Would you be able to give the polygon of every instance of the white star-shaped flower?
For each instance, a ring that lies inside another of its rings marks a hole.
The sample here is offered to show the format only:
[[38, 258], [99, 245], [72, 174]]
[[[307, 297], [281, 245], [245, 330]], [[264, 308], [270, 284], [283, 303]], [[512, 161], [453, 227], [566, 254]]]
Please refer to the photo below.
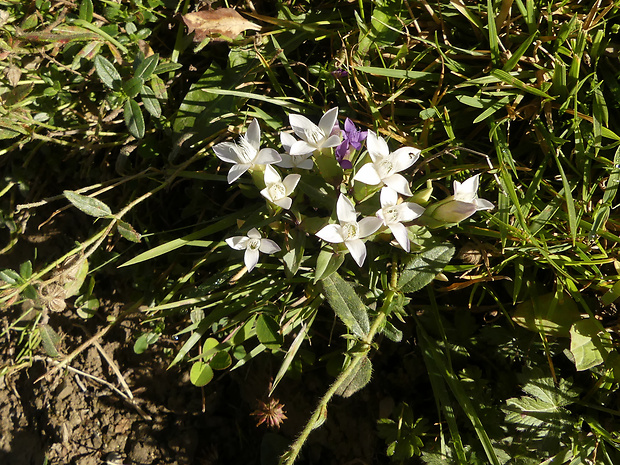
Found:
[[260, 149], [260, 139], [261, 137], [260, 128], [257, 120], [252, 120], [245, 135], [240, 138], [238, 143], [226, 142], [217, 144], [213, 148], [218, 158], [233, 165], [230, 170], [227, 177], [229, 184], [233, 183], [244, 173], [250, 169], [254, 169], [256, 166], [273, 164], [281, 161], [281, 157], [276, 150], [268, 148]]
[[260, 191], [261, 195], [262, 195], [271, 202], [279, 206], [284, 209], [290, 209], [293, 200], [289, 197], [297, 185], [301, 177], [299, 174], [292, 174], [285, 176], [284, 181], [274, 167], [267, 165], [265, 168], [264, 176], [265, 188]]
[[410, 244], [406, 227], [401, 223], [413, 221], [424, 213], [424, 208], [417, 204], [409, 202], [403, 202], [398, 204], [398, 193], [390, 188], [383, 187], [380, 194], [381, 209], [377, 211], [376, 215], [391, 232], [396, 240], [406, 252], [410, 252]]
[[376, 217], [367, 217], [357, 221], [358, 214], [355, 210], [353, 203], [345, 196], [341, 194], [338, 199], [336, 207], [339, 224], [328, 224], [315, 234], [325, 242], [336, 243], [344, 243], [356, 263], [361, 267], [365, 260], [366, 256], [366, 247], [364, 243], [361, 239], [371, 235], [381, 227], [382, 221]]
[[312, 153], [308, 153], [300, 155], [291, 155], [290, 153], [292, 145], [298, 141], [291, 134], [282, 132], [280, 135], [282, 146], [284, 147], [285, 153], [280, 154], [282, 160], [275, 165], [284, 168], [296, 168], [310, 170], [314, 167], [314, 163], [310, 157]]
[[309, 154], [327, 148], [334, 147], [340, 144], [341, 140], [340, 135], [332, 134], [338, 115], [338, 108], [336, 107], [327, 111], [320, 120], [318, 126], [302, 115], [295, 114], [289, 115], [289, 120], [292, 128], [295, 133], [301, 140], [296, 141], [292, 144], [289, 152], [291, 156], [296, 156]]
[[479, 198], [477, 192], [479, 185], [479, 175], [475, 175], [462, 182], [454, 181], [453, 185], [454, 191], [453, 195], [428, 208], [426, 214], [435, 220], [444, 223], [458, 223], [471, 216], [477, 211], [493, 209], [494, 205], [490, 201]]
[[281, 249], [275, 242], [269, 239], [263, 238], [255, 227], [248, 231], [247, 236], [236, 236], [226, 239], [226, 243], [232, 248], [236, 250], [245, 250], [244, 261], [249, 273], [253, 269], [258, 262], [260, 252], [268, 254], [272, 254], [280, 251]]
[[411, 196], [412, 194], [407, 181], [403, 176], [398, 173], [412, 166], [418, 159], [421, 151], [413, 147], [403, 147], [391, 153], [385, 140], [380, 136], [369, 130], [366, 142], [368, 151], [372, 162], [365, 164], [356, 174], [353, 179], [368, 185], [384, 185], [405, 196]]

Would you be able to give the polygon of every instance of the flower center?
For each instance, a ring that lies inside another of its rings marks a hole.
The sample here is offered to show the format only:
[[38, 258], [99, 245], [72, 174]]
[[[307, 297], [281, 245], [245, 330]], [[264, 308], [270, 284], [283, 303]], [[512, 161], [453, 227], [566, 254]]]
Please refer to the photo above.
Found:
[[238, 153], [240, 161], [244, 164], [252, 164], [257, 154], [256, 150], [248, 141], [245, 137], [240, 137], [237, 147], [239, 148]]
[[267, 187], [270, 196], [272, 200], [278, 200], [282, 199], [287, 196], [286, 195], [286, 191], [285, 186], [281, 183], [273, 183]]
[[349, 222], [351, 223], [346, 223], [342, 225], [342, 231], [343, 237], [345, 241], [346, 241], [359, 238], [359, 227], [357, 223], [355, 222]]
[[397, 207], [395, 206], [389, 206], [391, 207], [384, 208], [383, 211], [384, 217], [386, 221], [386, 223], [395, 223], [399, 222], [399, 212]]
[[317, 127], [311, 127], [313, 128], [308, 128], [304, 130], [306, 137], [306, 141], [311, 144], [314, 145], [319, 145], [319, 142], [323, 141], [325, 137], [322, 131]]
[[382, 179], [391, 175], [394, 167], [392, 161], [389, 159], [385, 159], [380, 161], [378, 168], [378, 173]]
[[253, 250], [257, 250], [260, 248], [261, 240], [257, 238], [253, 238], [248, 241], [247, 248]]

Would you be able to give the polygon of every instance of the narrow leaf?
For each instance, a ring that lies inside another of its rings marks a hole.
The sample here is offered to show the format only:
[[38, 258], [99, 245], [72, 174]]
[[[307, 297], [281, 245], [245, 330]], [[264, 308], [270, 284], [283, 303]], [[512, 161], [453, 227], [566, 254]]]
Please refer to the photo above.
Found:
[[73, 191], [65, 190], [63, 193], [70, 203], [81, 211], [91, 216], [98, 217], [105, 217], [111, 215], [111, 209], [103, 202], [95, 198], [81, 195]]
[[370, 382], [372, 375], [372, 365], [367, 356], [364, 356], [353, 371], [342, 383], [337, 390], [335, 394], [347, 398], [363, 388]]
[[408, 293], [415, 292], [423, 288], [431, 282], [434, 278], [450, 261], [455, 251], [454, 245], [447, 243], [442, 243], [424, 251], [413, 258], [406, 266], [398, 281], [398, 288], [404, 293]]
[[143, 137], [145, 133], [145, 125], [142, 113], [140, 108], [137, 102], [132, 99], [128, 99], [125, 105], [124, 110], [124, 116], [127, 127], [131, 135], [139, 139]]
[[104, 84], [109, 88], [113, 90], [118, 90], [120, 87], [121, 79], [120, 75], [112, 63], [101, 55], [97, 55], [94, 60], [96, 73]]

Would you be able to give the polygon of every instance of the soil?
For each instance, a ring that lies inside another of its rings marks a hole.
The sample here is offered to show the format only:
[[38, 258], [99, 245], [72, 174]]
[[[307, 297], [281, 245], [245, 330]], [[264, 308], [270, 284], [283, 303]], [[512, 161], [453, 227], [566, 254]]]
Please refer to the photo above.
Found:
[[[29, 364], [0, 378], [0, 465], [69, 464], [73, 465], [228, 464], [274, 465], [279, 455], [301, 429], [318, 397], [324, 392], [329, 383], [324, 373], [310, 374], [297, 381], [285, 378], [274, 395], [284, 404], [287, 418], [279, 430], [256, 424], [257, 418], [251, 414], [265, 397], [270, 380], [278, 368], [270, 356], [259, 357], [238, 370], [222, 373], [202, 389], [189, 383], [188, 367], [167, 367], [180, 342], [161, 340], [140, 356], [133, 352], [133, 345], [138, 329], [138, 317], [129, 318], [121, 322], [100, 338], [93, 340], [91, 336], [107, 325], [103, 315], [119, 315], [123, 305], [110, 303], [90, 320], [82, 320], [69, 308], [61, 314], [51, 315], [49, 324], [63, 335], [61, 360], [87, 340], [92, 342], [62, 369], [51, 371], [58, 363], [41, 350]], [[367, 389], [349, 399], [336, 399], [330, 408], [328, 421], [312, 434], [299, 464], [376, 464], [384, 446], [376, 443], [376, 420], [379, 413], [370, 409], [382, 404], [372, 389]], [[10, 340], [0, 346], [0, 367], [14, 359], [17, 342]], [[2, 326], [15, 317], [7, 312]], [[20, 336], [12, 332], [11, 338]]]

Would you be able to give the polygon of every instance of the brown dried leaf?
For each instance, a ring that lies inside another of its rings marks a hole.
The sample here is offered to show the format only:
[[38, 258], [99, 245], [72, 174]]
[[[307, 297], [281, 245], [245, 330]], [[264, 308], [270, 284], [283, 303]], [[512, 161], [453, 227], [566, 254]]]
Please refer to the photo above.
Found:
[[214, 10], [204, 10], [182, 16], [183, 20], [188, 28], [188, 33], [194, 32], [194, 42], [201, 42], [206, 38], [213, 35], [222, 35], [232, 39], [236, 37], [242, 32], [250, 29], [259, 31], [262, 27], [249, 21], [244, 18], [232, 8], [221, 8]]

